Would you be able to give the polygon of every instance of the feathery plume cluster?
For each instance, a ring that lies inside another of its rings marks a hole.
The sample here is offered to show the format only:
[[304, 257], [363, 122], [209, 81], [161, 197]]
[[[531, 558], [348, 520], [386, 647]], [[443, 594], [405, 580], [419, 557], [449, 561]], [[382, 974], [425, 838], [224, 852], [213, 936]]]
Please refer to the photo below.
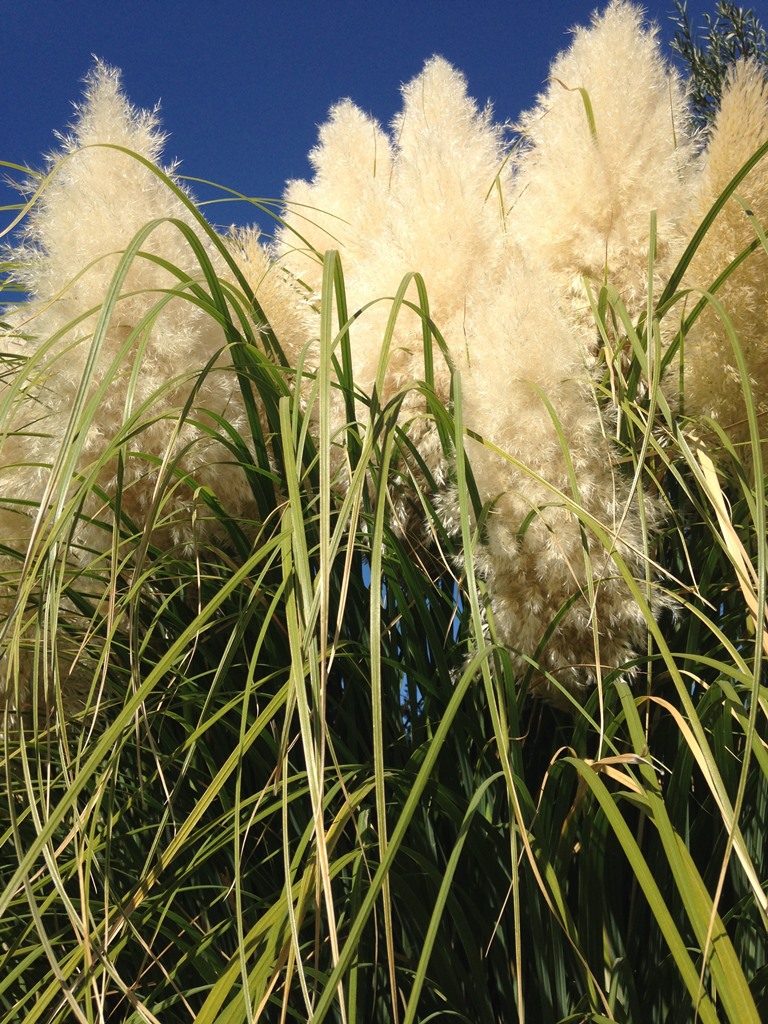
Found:
[[[614, 97], [607, 76], [596, 90], [596, 116], [606, 123], [604, 143], [592, 138], [581, 101], [528, 116], [528, 125], [551, 118], [552, 134], [533, 132], [519, 166], [508, 161], [503, 132], [467, 95], [464, 78], [441, 59], [433, 59], [418, 78], [403, 89], [403, 108], [389, 135], [348, 101], [334, 109], [313, 155], [315, 180], [290, 185], [281, 253], [288, 269], [318, 291], [317, 254], [296, 244], [300, 235], [317, 251], [341, 246], [350, 305], [366, 311], [353, 325], [352, 346], [356, 383], [366, 392], [375, 383], [388, 304], [374, 301], [394, 292], [405, 274], [417, 270], [424, 275], [433, 317], [462, 376], [464, 424], [486, 441], [471, 445], [471, 460], [481, 499], [490, 506], [485, 539], [475, 559], [487, 582], [497, 636], [520, 656], [521, 669], [535, 658], [546, 676], [574, 691], [594, 680], [597, 671], [627, 662], [644, 635], [644, 618], [621, 573], [645, 576], [641, 515], [627, 480], [616, 469], [616, 458], [591, 386], [590, 347], [568, 313], [566, 298], [579, 272], [602, 279], [606, 256], [641, 280], [647, 261], [650, 192], [633, 193], [659, 147], [678, 178], [668, 94], [656, 40], [649, 35], [639, 53], [641, 69], [626, 82], [638, 95]], [[641, 36], [639, 14], [626, 5], [614, 5], [555, 67], [579, 84], [582, 62], [599, 81], [604, 54], [619, 46], [625, 58]], [[421, 328], [416, 315], [401, 316], [385, 381], [391, 393], [424, 376]], [[635, 155], [628, 185], [621, 176], [633, 138], [618, 152], [614, 119], [627, 102], [644, 119], [658, 108], [663, 90], [667, 115], [654, 134]], [[417, 439], [428, 466], [437, 446], [430, 431]], [[440, 499], [448, 522], [457, 517], [458, 503], [450, 491]], [[564, 145], [577, 166], [575, 181], [562, 175]], [[435, 382], [441, 400], [450, 400], [447, 369]], [[618, 207], [631, 191], [634, 205], [620, 222]], [[610, 190], [600, 209], [594, 198], [594, 188]], [[656, 513], [646, 500], [644, 519], [654, 521]], [[593, 193], [579, 194], [587, 180]], [[668, 166], [657, 173], [666, 183]], [[643, 239], [646, 249], [636, 271]]]
[[[380, 369], [383, 339], [392, 308], [391, 301], [406, 274], [417, 271], [424, 279], [429, 299], [429, 314], [447, 339], [463, 339], [468, 304], [502, 262], [504, 245], [498, 209], [485, 198], [504, 159], [504, 132], [492, 123], [490, 110], [481, 113], [467, 94], [464, 78], [441, 58], [427, 63], [423, 74], [403, 89], [404, 105], [389, 134], [348, 100], [337, 105], [320, 132], [319, 144], [309, 156], [316, 172], [312, 182], [292, 181], [286, 191], [285, 227], [278, 235], [278, 250], [285, 268], [309, 287], [313, 300], [319, 299], [322, 269], [318, 255], [329, 249], [340, 249], [350, 309], [362, 311], [351, 331], [351, 353], [356, 387], [370, 396]], [[403, 418], [424, 412], [415, 385], [426, 377], [422, 316], [404, 304], [398, 312], [397, 330], [387, 357], [381, 403], [403, 392]], [[410, 431], [433, 478], [443, 484], [450, 472], [436, 434], [424, 417], [417, 415]], [[441, 402], [448, 403], [451, 372], [438, 351], [434, 363], [434, 385]], [[403, 533], [421, 533], [406, 503], [397, 505]], [[311, 338], [319, 336], [317, 302], [306, 306], [306, 334]], [[465, 365], [464, 342], [451, 344], [451, 355]], [[346, 414], [339, 394], [335, 400], [337, 430]], [[417, 285], [412, 284], [406, 297], [418, 306]], [[358, 408], [358, 416], [365, 420], [365, 408]]]
[[[165, 139], [155, 113], [134, 109], [122, 95], [118, 73], [99, 62], [92, 72], [71, 133], [48, 159], [48, 175], [14, 256], [28, 300], [7, 315], [4, 352], [21, 366], [14, 380], [3, 377], [4, 433], [0, 458], [0, 534], [5, 551], [26, 552], [34, 535], [40, 540], [54, 531], [65, 503], [85, 498], [75, 533], [64, 542], [73, 573], [83, 569], [111, 548], [109, 501], [120, 491], [121, 530], [129, 523], [164, 545], [190, 549], [211, 527], [205, 504], [196, 497], [197, 488], [211, 487], [233, 517], [250, 513], [252, 497], [245, 475], [220, 438], [217, 420], [222, 416], [241, 434], [248, 427], [222, 326], [206, 308], [206, 280], [193, 241], [221, 279], [233, 277], [224, 246], [204, 234], [171, 167], [164, 178], [158, 167]], [[232, 244], [252, 280], [258, 283], [271, 321], [287, 339], [298, 325], [296, 297], [252, 232]], [[16, 599], [14, 576], [21, 562], [11, 556], [1, 559], [6, 583], [0, 596], [3, 619], [9, 615]], [[187, 473], [194, 484], [178, 482]]]
[[[768, 137], [768, 92], [763, 71], [747, 64], [736, 68], [703, 156], [688, 119], [684, 87], [661, 55], [657, 34], [630, 2], [614, 0], [553, 64], [549, 87], [517, 125], [522, 143], [511, 152], [505, 130], [469, 97], [463, 75], [437, 57], [403, 91], [403, 109], [388, 132], [347, 99], [333, 108], [311, 156], [315, 177], [287, 187], [285, 224], [271, 252], [252, 231], [224, 240], [202, 231], [172, 171], [157, 173], [163, 142], [155, 114], [137, 111], [122, 97], [116, 72], [97, 65], [72, 134], [49, 162], [49, 174], [18, 255], [30, 300], [11, 314], [6, 349], [23, 361], [0, 398], [14, 409], [2, 448], [0, 530], [5, 546], [25, 551], [36, 516], [43, 522], [61, 475], [97, 481], [97, 493], [113, 495], [119, 471], [124, 512], [167, 544], [196, 544], [205, 514], [192, 489], [178, 485], [160, 515], [153, 508], [159, 474], [170, 466], [225, 496], [231, 515], [254, 516], [249, 488], [214, 426], [221, 417], [244, 432], [246, 420], [227, 350], [227, 334], [205, 307], [205, 277], [190, 237], [222, 280], [252, 287], [290, 363], [302, 354], [317, 359], [323, 252], [340, 249], [350, 309], [359, 311], [349, 331], [355, 387], [366, 396], [383, 380], [382, 402], [401, 394], [410, 435], [440, 492], [435, 498], [449, 529], [460, 515], [450, 460], [426, 414], [424, 330], [414, 283], [399, 310], [390, 350], [381, 352], [394, 296], [405, 276], [417, 271], [425, 280], [432, 319], [445, 339], [451, 367], [460, 372], [471, 465], [487, 515], [475, 562], [487, 584], [492, 628], [543, 692], [579, 692], [610, 669], [627, 668], [644, 643], [646, 620], [628, 578], [648, 580], [647, 530], [661, 518], [655, 501], [634, 491], [611, 437], [611, 415], [595, 398], [598, 345], [589, 294], [608, 282], [636, 318], [666, 283], [693, 232], [730, 179]], [[718, 215], [686, 273], [685, 288], [708, 289], [728, 262], [758, 237], [761, 244], [718, 293], [735, 327], [755, 392], [763, 403], [766, 380], [766, 255], [761, 225], [768, 223], [768, 160], [761, 161]], [[716, 418], [739, 442], [748, 438], [737, 360], [716, 308], [707, 308], [687, 336], [684, 351], [685, 413]], [[72, 552], [105, 550], [104, 513], [90, 496]], [[434, 387], [441, 402], [450, 403], [452, 370], [434, 346]], [[73, 411], [92, 400], [99, 406], [83, 437], [77, 435]], [[343, 438], [347, 412], [339, 392], [331, 398], [333, 435]], [[115, 439], [128, 436], [137, 456], [117, 465]], [[405, 533], [417, 528], [404, 512], [399, 527]], [[654, 253], [649, 252], [653, 215], [657, 226]], [[7, 588], [2, 613], [14, 602]]]
[[[100, 63], [89, 77], [85, 99], [71, 135], [63, 139], [62, 151], [49, 157], [50, 176], [32, 212], [18, 257], [20, 282], [31, 298], [9, 317], [11, 350], [28, 359], [23, 396], [15, 421], [20, 425], [32, 419], [40, 428], [10, 435], [3, 450], [20, 497], [38, 502], [49, 486], [49, 467], [56, 463], [81, 388], [86, 400], [103, 388], [97, 417], [81, 442], [75, 476], [82, 477], [102, 460], [106, 449], [130, 420], [142, 454], [172, 461], [184, 450], [184, 468], [202, 484], [225, 477], [234, 515], [248, 505], [248, 490], [240, 472], [216, 444], [205, 424], [179, 423], [180, 415], [194, 389], [194, 407], [202, 416], [225, 415], [238, 431], [245, 427], [245, 416], [234, 385], [222, 326], [211, 317], [192, 286], [205, 284], [204, 273], [189, 237], [194, 238], [220, 277], [232, 277], [222, 249], [200, 233], [200, 224], [190, 212], [183, 189], [172, 176], [171, 188], [157, 169], [164, 141], [155, 113], [135, 110], [120, 93], [118, 73]], [[297, 300], [281, 287], [286, 278], [270, 273], [269, 255], [250, 236], [237, 242], [240, 260], [247, 263], [252, 281], [269, 281], [269, 317], [287, 335]], [[123, 467], [123, 509], [139, 523], [145, 522], [157, 478], [150, 461], [140, 458]], [[192, 540], [192, 500], [186, 493], [167, 522], [174, 543]], [[115, 463], [107, 461], [98, 468], [98, 479], [108, 494], [114, 491]], [[20, 463], [28, 471], [28, 482], [21, 486]], [[105, 309], [105, 298], [115, 289], [114, 304]], [[215, 359], [202, 380], [196, 375]]]

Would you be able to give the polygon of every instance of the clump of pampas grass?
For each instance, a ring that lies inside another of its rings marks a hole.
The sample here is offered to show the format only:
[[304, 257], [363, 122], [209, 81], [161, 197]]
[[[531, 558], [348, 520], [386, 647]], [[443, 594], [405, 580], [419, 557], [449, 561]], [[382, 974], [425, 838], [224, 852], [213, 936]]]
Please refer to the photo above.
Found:
[[[626, 471], [610, 403], [599, 397], [600, 345], [593, 309], [600, 289], [625, 312], [614, 321], [617, 344], [629, 320], [642, 321], [655, 296], [682, 277], [677, 268], [688, 240], [719, 194], [766, 137], [766, 86], [762, 71], [748, 64], [735, 70], [704, 153], [690, 126], [682, 83], [662, 57], [656, 32], [631, 3], [613, 0], [554, 62], [548, 89], [518, 123], [519, 145], [511, 151], [506, 130], [470, 98], [463, 75], [437, 57], [403, 91], [403, 106], [389, 132], [347, 100], [334, 107], [311, 156], [314, 178], [287, 186], [285, 223], [271, 249], [251, 230], [222, 239], [201, 218], [173, 172], [158, 170], [164, 141], [155, 113], [135, 110], [122, 95], [116, 71], [96, 66], [73, 130], [53, 156], [15, 259], [29, 300], [9, 313], [5, 347], [12, 365], [3, 382], [2, 530], [5, 580], [55, 532], [64, 502], [83, 502], [72, 533], [61, 539], [74, 573], [105, 556], [123, 522], [156, 544], [189, 552], [216, 536], [210, 493], [236, 518], [256, 518], [252, 489], [227, 438], [248, 434], [249, 420], [231, 355], [243, 335], [308, 370], [319, 369], [325, 252], [338, 248], [344, 270], [353, 392], [334, 386], [326, 401], [340, 487], [349, 479], [345, 444], [350, 410], [365, 429], [381, 407], [396, 402], [413, 451], [404, 471], [421, 487], [428, 481], [445, 528], [457, 530], [464, 496], [457, 493], [454, 453], [430, 417], [429, 393], [448, 408], [460, 378], [466, 442], [480, 502], [474, 563], [488, 591], [488, 626], [540, 693], [577, 695], [609, 672], [629, 672], [645, 643], [648, 609], [664, 607], [649, 543], [662, 516], [660, 503]], [[755, 393], [765, 395], [763, 226], [768, 218], [768, 164], [761, 162], [720, 212], [685, 270], [684, 288], [706, 290], [732, 258], [758, 237], [757, 250], [718, 292], [734, 326]], [[733, 342], [713, 304], [691, 325], [682, 348], [683, 374], [669, 373], [663, 387], [671, 397], [682, 375], [686, 415], [717, 420], [741, 444], [748, 436]], [[396, 528], [417, 546], [426, 528], [401, 489], [394, 502]], [[33, 597], [7, 581], [0, 610], [6, 619]], [[678, 336], [669, 301], [662, 330], [665, 344]]]
[[[17, 570], [25, 558], [27, 570], [61, 533], [67, 507], [80, 507], [72, 529], [59, 538], [70, 578], [81, 576], [84, 590], [99, 592], [88, 566], [101, 563], [112, 548], [116, 497], [119, 493], [119, 532], [146, 534], [146, 540], [188, 552], [206, 538], [215, 522], [202, 495], [212, 492], [234, 518], [252, 515], [253, 498], [246, 474], [226, 443], [230, 436], [248, 436], [248, 423], [228, 345], [238, 340], [236, 310], [254, 307], [238, 265], [244, 268], [287, 345], [300, 327], [298, 298], [251, 231], [227, 243], [205, 226], [170, 167], [164, 174], [158, 167], [165, 139], [155, 112], [137, 110], [123, 96], [117, 71], [99, 62], [87, 79], [85, 96], [71, 130], [48, 160], [47, 175], [13, 256], [18, 268], [17, 281], [29, 299], [7, 313], [3, 345], [6, 361], [19, 369], [3, 377], [4, 435], [2, 439], [0, 528], [3, 544], [1, 610], [5, 621], [16, 610], [16, 631], [24, 631], [26, 599], [36, 605], [35, 595], [16, 590]], [[210, 297], [211, 282], [229, 283], [233, 322], [223, 324]]]
[[[281, 258], [317, 294], [321, 275], [316, 253], [341, 247], [350, 306], [363, 311], [350, 330], [356, 383], [367, 393], [377, 379], [383, 331], [392, 306], [380, 296], [393, 296], [405, 274], [418, 270], [425, 278], [433, 320], [439, 325], [452, 365], [462, 374], [464, 423], [481, 440], [471, 443], [470, 457], [481, 500], [489, 510], [476, 562], [487, 584], [497, 637], [517, 655], [521, 673], [536, 662], [535, 683], [553, 693], [559, 685], [578, 693], [602, 672], [629, 662], [644, 638], [646, 621], [622, 574], [645, 577], [646, 555], [642, 525], [658, 518], [654, 504], [636, 496], [622, 471], [593, 388], [591, 351], [570, 317], [564, 297], [586, 256], [574, 251], [577, 231], [589, 235], [590, 271], [597, 271], [598, 250], [605, 260], [604, 227], [612, 213], [599, 211], [599, 224], [576, 224], [588, 205], [585, 197], [577, 213], [571, 189], [553, 187], [554, 168], [562, 182], [563, 150], [539, 171], [556, 203], [537, 232], [573, 231], [558, 241], [573, 267], [519, 232], [520, 211], [506, 212], [512, 196], [523, 191], [522, 172], [509, 161], [502, 131], [467, 95], [464, 77], [439, 58], [403, 89], [403, 109], [388, 134], [347, 100], [334, 109], [313, 155], [314, 181], [293, 183], [287, 191], [287, 227], [281, 236]], [[398, 321], [384, 383], [383, 401], [410, 384], [411, 404], [419, 407], [418, 383], [425, 371], [419, 315], [403, 310]], [[614, 4], [593, 30], [577, 40], [579, 59], [597, 75], [609, 35], [620, 35], [625, 48], [638, 34], [639, 16], [624, 4]], [[639, 46], [634, 79], [639, 117], [658, 104], [660, 71], [657, 45]], [[628, 267], [637, 256], [639, 241], [625, 254], [627, 233], [646, 236], [653, 196], [647, 191], [628, 227], [620, 230], [616, 251]], [[433, 432], [422, 418], [412, 436], [438, 481], [448, 476]], [[606, 161], [588, 131], [583, 176], [592, 179]], [[572, 104], [560, 128], [566, 140], [579, 135], [585, 109]], [[438, 498], [447, 524], [458, 522], [458, 495], [448, 486]], [[608, 184], [616, 207], [624, 195], [619, 158]], [[445, 364], [434, 385], [442, 402], [450, 400], [450, 376]], [[672, 135], [666, 122], [659, 134]], [[605, 119], [616, 115], [615, 101]]]

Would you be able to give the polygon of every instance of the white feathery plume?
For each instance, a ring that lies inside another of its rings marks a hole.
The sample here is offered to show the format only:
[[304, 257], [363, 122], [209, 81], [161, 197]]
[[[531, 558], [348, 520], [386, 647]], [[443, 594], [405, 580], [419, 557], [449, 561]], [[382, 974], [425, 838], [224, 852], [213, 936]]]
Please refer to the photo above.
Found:
[[[246, 477], [225, 446], [214, 440], [217, 416], [224, 416], [241, 435], [248, 436], [248, 425], [221, 325], [189, 297], [191, 280], [205, 288], [204, 273], [184, 231], [194, 234], [219, 276], [228, 276], [227, 262], [186, 206], [184, 191], [170, 169], [172, 188], [157, 171], [164, 141], [156, 113], [134, 109], [122, 94], [118, 72], [99, 62], [90, 74], [72, 131], [48, 159], [47, 180], [31, 212], [21, 244], [10, 254], [20, 267], [17, 279], [30, 298], [5, 315], [4, 350], [19, 359], [19, 376], [3, 375], [0, 400], [6, 408], [0, 459], [0, 535], [6, 546], [25, 553], [37, 519], [48, 515], [47, 504], [91, 475], [98, 487], [91, 488], [70, 547], [70, 559], [85, 564], [110, 548], [109, 512], [101, 506], [98, 491], [114, 497], [120, 487], [121, 511], [141, 530], [150, 527], [155, 541], [188, 548], [210, 529], [206, 505], [177, 480], [164, 492], [161, 509], [153, 509], [159, 477], [180, 468], [201, 485], [210, 485], [232, 515], [249, 514], [253, 501]], [[232, 242], [250, 280], [260, 285], [264, 306], [288, 342], [299, 325], [297, 295], [253, 235]], [[114, 287], [119, 291], [102, 333], [96, 331], [105, 301]], [[126, 250], [147, 229], [120, 282], [116, 277]], [[96, 410], [78, 425], [74, 422], [103, 389]], [[4, 618], [15, 600], [8, 587], [0, 605]], [[131, 437], [119, 462], [115, 439]], [[5, 557], [3, 568], [11, 574], [20, 563]], [[54, 481], [52, 474], [68, 464], [66, 479]], [[199, 374], [212, 360], [213, 366], [201, 380]]]
[[[434, 59], [403, 91], [403, 111], [395, 120], [389, 145], [369, 124], [360, 153], [351, 152], [356, 136], [344, 131], [335, 113], [314, 153], [315, 180], [288, 189], [288, 226], [302, 232], [302, 211], [291, 205], [297, 202], [321, 208], [351, 226], [348, 232], [336, 229], [334, 247], [340, 245], [351, 309], [393, 292], [405, 272], [419, 270], [426, 280], [432, 314], [462, 375], [465, 424], [491, 445], [471, 444], [471, 460], [482, 500], [491, 503], [486, 538], [476, 558], [487, 583], [499, 638], [519, 655], [522, 670], [533, 657], [566, 688], [578, 692], [602, 670], [622, 664], [638, 650], [645, 633], [644, 618], [611, 553], [618, 552], [634, 575], [644, 576], [643, 534], [627, 481], [615, 467], [613, 448], [605, 435], [591, 383], [582, 339], [561, 312], [562, 270], [547, 253], [519, 245], [497, 201], [518, 186], [511, 180], [503, 134], [467, 95], [464, 79], [441, 59]], [[368, 310], [351, 328], [352, 352], [358, 386], [366, 391], [375, 379], [388, 305]], [[421, 331], [416, 317], [402, 316], [384, 385], [392, 392], [422, 374]], [[281, 239], [283, 258], [298, 277], [308, 276], [289, 230]], [[601, 524], [609, 539], [603, 543], [572, 514], [576, 503]], [[459, 501], [449, 489], [437, 498], [447, 524], [456, 522]], [[388, 178], [374, 185], [373, 149], [388, 152]], [[434, 466], [434, 436], [414, 434], [428, 463]], [[440, 398], [448, 400], [448, 372], [436, 379]], [[541, 173], [563, 172], [562, 153]], [[554, 618], [563, 614], [547, 645], [543, 639]], [[571, 459], [579, 486], [574, 495], [567, 461]], [[623, 19], [626, 8], [618, 5], [611, 16]], [[342, 182], [338, 197], [333, 187], [338, 175]], [[375, 213], [364, 208], [375, 197]], [[569, 116], [584, 117], [576, 107]]]
[[[504, 163], [503, 135], [487, 111], [482, 112], [467, 94], [465, 78], [441, 58], [433, 58], [415, 81], [403, 88], [403, 108], [389, 136], [347, 100], [333, 109], [311, 158], [316, 172], [312, 182], [292, 182], [286, 193], [286, 228], [278, 237], [282, 263], [317, 294], [321, 282], [317, 254], [300, 249], [300, 235], [321, 253], [327, 248], [340, 248], [350, 311], [362, 311], [350, 330], [355, 385], [370, 395], [380, 367], [382, 342], [392, 307], [391, 300], [406, 274], [418, 271], [425, 279], [432, 318], [446, 338], [454, 358], [465, 359], [463, 325], [466, 303], [475, 285], [501, 257], [503, 238], [498, 206], [489, 195]], [[425, 371], [421, 317], [405, 306], [400, 309], [395, 336], [388, 357], [381, 401], [385, 404], [396, 392], [424, 379]], [[422, 417], [414, 421], [411, 433], [432, 475], [441, 480], [447, 472], [436, 434]], [[440, 401], [448, 402], [450, 377], [443, 357], [434, 344], [435, 387]], [[404, 399], [404, 417], [424, 407], [417, 394], [409, 392]], [[407, 503], [397, 509], [409, 531], [421, 529], [409, 515]], [[307, 334], [318, 337], [319, 313], [308, 312]], [[341, 427], [345, 409], [336, 395], [337, 427]], [[407, 298], [417, 302], [416, 286], [411, 285]], [[364, 420], [367, 411], [361, 407], [357, 414]]]
[[[99, 63], [87, 80], [86, 94], [71, 135], [64, 138], [61, 151], [49, 157], [49, 179], [30, 217], [23, 246], [17, 251], [20, 282], [31, 298], [8, 317], [11, 344], [15, 333], [26, 338], [14, 344], [20, 355], [41, 360], [35, 372], [45, 388], [45, 402], [32, 405], [38, 432], [7, 438], [4, 462], [8, 461], [8, 445], [23, 449], [26, 458], [13, 451], [13, 485], [19, 496], [38, 501], [46, 486], [49, 468], [55, 461], [91, 351], [93, 333], [122, 256], [139, 231], [151, 225], [125, 275], [86, 388], [93, 394], [108, 375], [112, 376], [82, 450], [78, 473], [99, 457], [133, 411], [150, 402], [137, 442], [143, 453], [161, 457], [185, 450], [184, 468], [217, 479], [223, 473], [233, 477], [226, 491], [235, 513], [249, 505], [249, 491], [239, 471], [209, 439], [205, 430], [186, 423], [176, 437], [178, 416], [197, 382], [195, 376], [227, 343], [220, 325], [189, 299], [184, 277], [203, 283], [201, 265], [178, 223], [201, 238], [200, 224], [154, 168], [165, 142], [154, 113], [134, 109], [121, 93], [118, 72]], [[253, 234], [235, 239], [233, 246], [273, 317], [290, 337], [298, 321], [296, 292], [286, 290], [284, 275], [271, 274], [268, 255]], [[239, 432], [248, 429], [226, 352], [200, 384], [194, 408], [225, 415]], [[148, 461], [136, 458], [125, 471], [127, 509], [141, 525], [156, 482]], [[179, 499], [190, 506], [174, 523], [175, 540], [191, 537], [190, 498]], [[221, 277], [229, 273], [218, 249], [203, 235], [206, 253]], [[31, 415], [29, 401], [17, 411], [20, 422]], [[133, 363], [138, 356], [141, 366], [132, 377]], [[103, 471], [108, 476], [116, 467], [108, 465]], [[173, 289], [181, 294], [164, 301]]]
[[647, 297], [651, 214], [656, 211], [657, 236], [654, 260], [657, 294], [675, 264], [685, 242], [680, 225], [687, 206], [694, 153], [683, 85], [663, 57], [656, 27], [646, 27], [641, 9], [623, 0], [612, 0], [603, 13], [594, 13], [591, 26], [574, 30], [572, 45], [552, 62], [547, 90], [517, 124], [523, 140], [515, 160], [515, 179], [508, 227], [525, 251], [557, 274], [570, 319], [583, 331], [586, 345], [594, 344], [595, 328], [584, 281], [595, 291], [605, 282], [615, 287], [633, 319], [645, 309]]
[[[684, 277], [683, 286], [693, 290], [688, 305], [699, 300], [702, 290], [709, 290], [728, 265], [751, 243], [757, 242], [755, 251], [729, 276], [716, 295], [734, 329], [745, 360], [764, 437], [768, 420], [768, 254], [758, 232], [768, 230], [768, 156], [764, 156], [738, 186], [708, 229]], [[729, 77], [708, 141], [685, 229], [692, 235], [729, 183], [768, 138], [768, 82], [765, 69], [752, 62], [738, 62]], [[733, 344], [715, 306], [709, 303], [686, 337], [684, 353], [684, 412], [697, 420], [693, 428], [701, 438], [714, 442], [713, 433], [701, 422], [702, 416], [716, 420], [736, 445], [748, 444], [750, 436], [742, 383]], [[751, 458], [745, 457], [744, 464], [751, 467]]]
[[[557, 698], [558, 690], [545, 680], [545, 672], [572, 693], [579, 693], [603, 674], [631, 660], [641, 648], [647, 628], [641, 608], [622, 576], [621, 562], [635, 578], [644, 579], [647, 558], [638, 505], [604, 428], [592, 381], [572, 328], [554, 303], [541, 300], [556, 295], [556, 280], [525, 264], [521, 253], [510, 246], [508, 270], [493, 292], [478, 296], [466, 316], [473, 362], [463, 381], [464, 422], [482, 435], [489, 445], [470, 444], [470, 460], [482, 500], [492, 502], [486, 528], [486, 540], [476, 554], [476, 563], [486, 579], [498, 638], [520, 656], [519, 668], [527, 670], [526, 658], [534, 658], [543, 669], [532, 676], [540, 691]], [[646, 499], [644, 513], [651, 526], [659, 518], [654, 503]], [[563, 613], [548, 643], [543, 641], [555, 617]]]
[[[292, 182], [285, 195], [287, 228], [279, 234], [279, 248], [284, 264], [317, 295], [321, 277], [316, 253], [301, 248], [303, 236], [320, 255], [329, 248], [340, 248], [351, 309], [366, 309], [353, 328], [353, 356], [356, 384], [369, 391], [377, 372], [383, 332], [391, 307], [377, 300], [394, 295], [405, 274], [416, 271], [425, 277], [433, 317], [443, 331], [452, 320], [460, 316], [474, 279], [487, 273], [488, 255], [501, 246], [498, 208], [486, 199], [504, 159], [501, 131], [491, 123], [490, 112], [481, 113], [467, 95], [464, 77], [440, 58], [433, 58], [416, 80], [403, 89], [404, 105], [390, 136], [347, 100], [334, 108], [310, 157], [316, 172], [312, 182]], [[388, 374], [390, 393], [407, 381], [422, 379], [424, 365], [419, 318], [404, 309]], [[447, 399], [447, 376], [442, 396]]]

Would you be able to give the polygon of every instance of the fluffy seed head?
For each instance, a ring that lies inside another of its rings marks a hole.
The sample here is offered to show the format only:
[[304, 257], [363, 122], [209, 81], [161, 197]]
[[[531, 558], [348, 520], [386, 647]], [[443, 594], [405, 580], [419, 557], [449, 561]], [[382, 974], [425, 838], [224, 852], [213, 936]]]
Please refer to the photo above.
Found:
[[[727, 279], [716, 296], [732, 326], [746, 363], [763, 435], [768, 421], [768, 257], [758, 232], [768, 229], [768, 156], [763, 156], [727, 201], [702, 240], [684, 280], [684, 286], [693, 289], [692, 298], [697, 302], [703, 290], [710, 290], [718, 276], [751, 243], [756, 249]], [[730, 76], [704, 154], [686, 227], [692, 234], [744, 164], [768, 141], [768, 86], [765, 69], [751, 62], [739, 62]], [[716, 307], [710, 304], [690, 331], [684, 346], [684, 411], [689, 416], [714, 418], [738, 446], [747, 443], [750, 435], [744, 399], [744, 391], [733, 342]], [[696, 428], [700, 435], [712, 441], [712, 434], [700, 422]]]
[[[439, 58], [403, 89], [403, 110], [395, 120], [390, 140], [350, 105], [335, 109], [314, 153], [315, 179], [289, 188], [288, 225], [302, 231], [299, 202], [328, 212], [322, 223], [334, 248], [340, 244], [350, 307], [365, 310], [350, 332], [357, 384], [367, 391], [376, 377], [389, 305], [364, 306], [395, 289], [404, 274], [417, 269], [425, 277], [432, 315], [463, 378], [463, 412], [466, 425], [487, 443], [470, 443], [471, 459], [481, 499], [489, 505], [485, 539], [476, 561], [487, 582], [493, 616], [500, 639], [519, 655], [521, 672], [532, 657], [560, 684], [576, 692], [602, 670], [621, 664], [633, 655], [644, 634], [644, 618], [621, 576], [621, 561], [635, 576], [644, 573], [643, 533], [628, 483], [617, 469], [592, 390], [583, 341], [563, 313], [563, 268], [545, 248], [518, 244], [517, 214], [505, 216], [506, 205], [519, 180], [511, 180], [504, 135], [467, 95], [464, 78]], [[385, 397], [422, 373], [421, 324], [406, 311], [399, 320], [385, 380]], [[307, 278], [307, 259], [296, 251], [291, 234], [282, 234], [283, 257], [297, 275]], [[458, 519], [459, 498], [449, 488], [436, 499], [448, 526]], [[434, 467], [435, 438], [416, 425], [413, 434], [428, 465]], [[540, 172], [558, 169], [558, 182], [549, 184], [565, 204], [562, 148]], [[584, 42], [586, 64], [603, 51], [590, 37], [604, 31], [599, 23]], [[446, 371], [436, 380], [441, 399], [448, 400], [449, 375]], [[582, 529], [576, 508], [600, 527]], [[386, 178], [381, 179], [375, 154], [385, 153]], [[557, 615], [561, 620], [547, 644], [544, 636]], [[576, 199], [569, 193], [568, 216], [576, 217]], [[611, 16], [627, 20], [627, 9], [619, 5]], [[579, 493], [575, 493], [569, 463], [576, 473]], [[646, 518], [655, 519], [655, 510], [647, 503]], [[574, 109], [565, 118], [573, 131]]]
[[594, 290], [606, 281], [616, 288], [633, 317], [644, 310], [647, 292], [651, 214], [656, 211], [658, 235], [655, 262], [657, 285], [663, 284], [682, 247], [680, 220], [686, 206], [693, 147], [687, 133], [688, 117], [683, 86], [663, 58], [656, 28], [646, 28], [641, 10], [623, 0], [613, 0], [602, 14], [595, 13], [590, 27], [575, 29], [571, 47], [556, 58], [551, 67], [548, 87], [535, 106], [517, 124], [523, 143], [517, 157], [509, 229], [532, 256], [557, 273], [574, 322], [584, 330], [587, 344], [591, 345], [595, 328], [584, 286], [585, 279]]

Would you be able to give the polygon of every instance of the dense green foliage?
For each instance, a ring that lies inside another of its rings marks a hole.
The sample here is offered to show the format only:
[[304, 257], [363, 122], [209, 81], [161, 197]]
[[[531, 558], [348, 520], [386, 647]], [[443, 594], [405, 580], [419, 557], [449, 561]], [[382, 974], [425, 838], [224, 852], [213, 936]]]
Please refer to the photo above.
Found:
[[699, 34], [691, 23], [684, 0], [674, 0], [676, 32], [671, 44], [673, 51], [678, 55], [690, 87], [692, 113], [698, 126], [704, 128], [712, 122], [718, 107], [726, 75], [736, 60], [743, 58], [754, 59], [768, 65], [768, 41], [765, 30], [756, 14], [751, 10], [725, 0], [717, 0], [714, 16], [704, 13], [704, 30]]

